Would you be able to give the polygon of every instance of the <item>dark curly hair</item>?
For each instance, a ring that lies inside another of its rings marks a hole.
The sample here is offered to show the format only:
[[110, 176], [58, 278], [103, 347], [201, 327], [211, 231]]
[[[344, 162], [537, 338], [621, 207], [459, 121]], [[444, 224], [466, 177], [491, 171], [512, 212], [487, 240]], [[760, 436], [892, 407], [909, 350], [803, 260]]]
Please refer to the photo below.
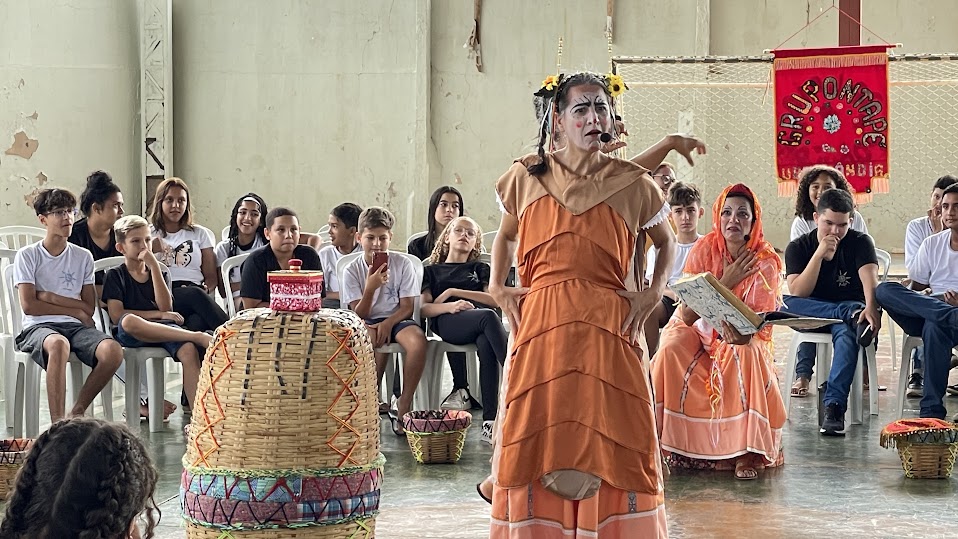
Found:
[[265, 226], [266, 216], [269, 211], [265, 202], [260, 196], [254, 193], [250, 192], [239, 198], [234, 205], [229, 223], [228, 242], [228, 255], [231, 257], [238, 254], [238, 250], [239, 228], [237, 224], [237, 218], [238, 212], [244, 201], [254, 201], [259, 205], [260, 217], [260, 222], [255, 232], [255, 236], [259, 237], [264, 244], [268, 243], [265, 237]]
[[80, 210], [85, 216], [89, 216], [93, 205], [96, 204], [102, 208], [111, 195], [121, 192], [120, 188], [114, 183], [110, 175], [102, 170], [98, 170], [90, 174], [86, 180], [86, 187], [82, 192], [80, 198]]
[[123, 424], [88, 418], [73, 418], [57, 422], [37, 438], [16, 478], [14, 487], [7, 500], [5, 515], [0, 528], [0, 537], [7, 539], [51, 539], [68, 537], [82, 539], [118, 539], [128, 537], [130, 528], [135, 518], [145, 511], [148, 523], [143, 538], [152, 538], [160, 513], [153, 498], [158, 475], [142, 442]]
[[[615, 117], [613, 99], [607, 88], [604, 76], [588, 72], [579, 72], [567, 77], [563, 77], [556, 89], [554, 98], [543, 100], [541, 103], [535, 102], [538, 117], [541, 109], [539, 141], [537, 147], [537, 151], [540, 161], [527, 167], [528, 173], [537, 176], [547, 171], [548, 166], [545, 157], [545, 145], [551, 131], [554, 119], [553, 114], [557, 116], [563, 112], [568, 105], [568, 92], [575, 87], [585, 85], [593, 85], [602, 88], [608, 99], [611, 116]], [[555, 103], [554, 111], [550, 110], [553, 105], [553, 99]]]
[[850, 185], [844, 176], [840, 171], [833, 167], [825, 165], [814, 165], [805, 169], [801, 172], [796, 201], [795, 212], [795, 216], [799, 217], [806, 220], [811, 220], [816, 209], [811, 200], [809, 193], [811, 183], [821, 175], [825, 174], [835, 183], [836, 187], [850, 194], [852, 193]]

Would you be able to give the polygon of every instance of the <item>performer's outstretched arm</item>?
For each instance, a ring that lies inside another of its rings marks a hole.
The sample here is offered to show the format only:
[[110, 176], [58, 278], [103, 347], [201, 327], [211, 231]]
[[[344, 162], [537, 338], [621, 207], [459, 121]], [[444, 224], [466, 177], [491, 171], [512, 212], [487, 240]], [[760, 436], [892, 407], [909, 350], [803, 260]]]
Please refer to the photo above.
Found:
[[696, 137], [680, 134], [670, 134], [638, 155], [634, 156], [631, 161], [649, 170], [653, 171], [663, 162], [670, 151], [674, 150], [684, 157], [690, 165], [695, 165], [692, 156], [693, 152], [697, 154], [702, 155], [706, 153], [706, 148], [704, 142]]

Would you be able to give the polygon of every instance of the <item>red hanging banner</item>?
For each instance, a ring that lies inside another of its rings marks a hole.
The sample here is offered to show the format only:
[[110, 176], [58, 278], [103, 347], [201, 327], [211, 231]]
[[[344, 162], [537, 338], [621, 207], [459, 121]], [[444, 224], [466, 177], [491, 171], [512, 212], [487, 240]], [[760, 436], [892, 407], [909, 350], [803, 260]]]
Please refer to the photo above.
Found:
[[853, 189], [856, 202], [869, 202], [873, 193], [887, 193], [889, 189], [888, 53], [886, 45], [816, 49], [774, 50], [775, 126], [775, 163], [779, 196], [792, 196], [796, 192], [800, 171], [805, 167], [818, 164], [830, 165], [842, 171]]

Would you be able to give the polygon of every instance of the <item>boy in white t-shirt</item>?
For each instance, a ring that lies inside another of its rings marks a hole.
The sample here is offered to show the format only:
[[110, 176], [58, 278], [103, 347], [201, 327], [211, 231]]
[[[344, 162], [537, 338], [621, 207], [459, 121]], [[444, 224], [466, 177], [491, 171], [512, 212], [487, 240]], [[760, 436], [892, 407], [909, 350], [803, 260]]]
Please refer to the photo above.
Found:
[[[930, 205], [925, 216], [914, 219], [907, 224], [905, 238], [905, 253], [904, 257], [906, 267], [910, 266], [924, 240], [930, 236], [943, 230], [941, 214], [941, 201], [943, 190], [953, 184], [958, 183], [958, 178], [951, 175], [943, 175], [934, 183], [930, 198]], [[912, 354], [913, 370], [908, 382], [908, 397], [921, 397], [923, 390], [923, 377], [922, 359], [923, 347], [919, 346]]]
[[882, 283], [877, 287], [876, 295], [879, 302], [906, 333], [922, 337], [924, 348], [924, 381], [923, 394], [920, 404], [920, 417], [945, 419], [946, 409], [942, 402], [946, 392], [952, 348], [958, 345], [958, 184], [953, 184], [943, 191], [941, 202], [941, 217], [945, 230], [924, 240], [908, 269], [912, 291], [897, 283]]
[[[671, 184], [666, 198], [670, 208], [670, 219], [676, 231], [677, 250], [672, 272], [668, 280], [669, 287], [678, 279], [682, 277], [686, 259], [696, 241], [702, 237], [697, 231], [698, 220], [704, 215], [701, 192], [694, 184], [679, 181]], [[662, 298], [645, 322], [644, 331], [650, 357], [657, 351], [660, 329], [664, 327], [676, 309], [677, 298], [670, 288], [666, 288]], [[651, 247], [647, 255], [646, 281], [651, 281], [657, 254], [656, 248]]]
[[78, 392], [76, 401], [69, 412], [70, 416], [81, 416], [117, 370], [123, 359], [122, 347], [108, 335], [94, 328], [93, 318], [95, 297], [92, 253], [68, 242], [76, 215], [76, 197], [66, 189], [43, 189], [34, 200], [34, 208], [41, 224], [46, 228], [45, 239], [18, 250], [14, 261], [13, 276], [23, 314], [22, 331], [16, 338], [16, 349], [26, 353], [47, 372], [47, 390], [51, 421], [55, 422], [66, 415], [65, 391], [67, 363], [72, 352], [85, 364], [94, 369]]
[[363, 250], [357, 239], [358, 220], [362, 210], [358, 205], [351, 203], [344, 203], [334, 207], [329, 216], [328, 221], [331, 244], [324, 247], [319, 251], [319, 255], [324, 276], [324, 295], [322, 303], [322, 307], [337, 309], [341, 307], [340, 300], [340, 287], [336, 273], [338, 262], [344, 255]]
[[[401, 436], [404, 432], [398, 420], [412, 408], [412, 398], [421, 377], [425, 362], [427, 343], [423, 330], [412, 318], [415, 299], [421, 295], [421, 282], [411, 261], [401, 254], [388, 252], [395, 220], [391, 212], [383, 208], [371, 207], [362, 212], [359, 218], [357, 237], [364, 253], [346, 268], [341, 285], [341, 301], [366, 321], [375, 348], [394, 342], [400, 344], [406, 352], [403, 364], [403, 386], [394, 415], [391, 411], [394, 433]], [[377, 353], [377, 380], [381, 382], [385, 369], [386, 357]], [[377, 254], [388, 255], [387, 264], [372, 267]]]

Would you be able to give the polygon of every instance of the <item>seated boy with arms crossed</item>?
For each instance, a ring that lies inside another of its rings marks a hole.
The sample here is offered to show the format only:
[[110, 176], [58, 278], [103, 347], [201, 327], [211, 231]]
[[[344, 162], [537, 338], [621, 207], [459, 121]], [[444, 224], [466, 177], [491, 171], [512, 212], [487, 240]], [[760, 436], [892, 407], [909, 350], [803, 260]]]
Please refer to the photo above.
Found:
[[13, 267], [13, 281], [23, 313], [23, 329], [15, 341], [17, 349], [27, 354], [47, 372], [46, 382], [51, 421], [55, 422], [66, 416], [66, 368], [71, 352], [93, 370], [79, 391], [69, 416], [81, 416], [115, 373], [123, 358], [122, 348], [110, 336], [94, 328], [93, 318], [95, 297], [92, 253], [68, 241], [76, 214], [76, 197], [67, 190], [54, 188], [39, 191], [33, 205], [40, 222], [47, 230], [42, 241], [24, 247], [17, 252]]

